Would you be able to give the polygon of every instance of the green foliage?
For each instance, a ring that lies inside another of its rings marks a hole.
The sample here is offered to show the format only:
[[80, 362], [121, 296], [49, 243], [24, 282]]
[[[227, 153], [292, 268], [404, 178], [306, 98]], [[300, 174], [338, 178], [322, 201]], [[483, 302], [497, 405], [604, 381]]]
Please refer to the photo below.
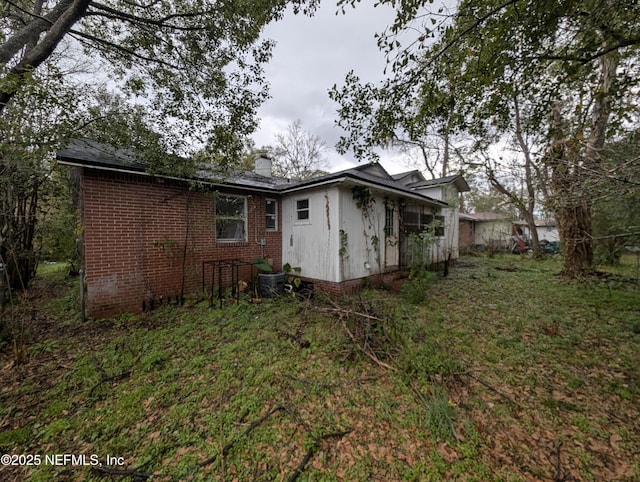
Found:
[[69, 242], [76, 230], [74, 226], [57, 240], [50, 238], [48, 232], [39, 230], [38, 222], [47, 218], [47, 214], [57, 210], [63, 211], [68, 215], [58, 223], [52, 220], [50, 227], [59, 233], [71, 222], [71, 211], [64, 199], [65, 182], [54, 171], [53, 153], [61, 144], [77, 118], [64, 107], [72, 103], [74, 92], [64, 86], [56, 69], [50, 68], [41, 76], [33, 75], [8, 107], [1, 114], [0, 135], [0, 260], [4, 265], [12, 289], [22, 289], [28, 286], [35, 273], [43, 245], [47, 250], [56, 251], [61, 255], [71, 252], [73, 241]]
[[[256, 110], [268, 95], [263, 66], [270, 59], [274, 44], [261, 36], [264, 26], [281, 18], [289, 6], [294, 13], [314, 14], [318, 0], [271, 0], [259, 2], [156, 2], [149, 5], [136, 5], [118, 0], [106, 7], [88, 2], [75, 3], [71, 2], [37, 3], [33, 5], [5, 5], [0, 14], [3, 24], [3, 35], [0, 39], [0, 65], [5, 66], [0, 74], [0, 113], [27, 89], [32, 76], [43, 75], [47, 66], [58, 63], [68, 70], [74, 59], [69, 54], [78, 50], [54, 48], [69, 35], [80, 36], [86, 58], [97, 64], [101, 75], [86, 76], [94, 81], [108, 76], [116, 89], [128, 98], [131, 105], [144, 106], [153, 128], [174, 151], [161, 150], [157, 152], [192, 154], [204, 143], [222, 164], [235, 162], [240, 158], [242, 139], [257, 127]], [[83, 102], [75, 100], [65, 104], [73, 112], [83, 107]], [[69, 80], [74, 74], [58, 72], [58, 79]]]
[[285, 273], [286, 283], [291, 285], [296, 288], [300, 287], [302, 281], [299, 276], [302, 270], [302, 267], [291, 267], [290, 263], [286, 263], [283, 267], [283, 272]]
[[369, 187], [365, 186], [354, 186], [352, 189], [352, 197], [355, 202], [357, 207], [362, 210], [365, 216], [368, 216], [369, 212], [373, 207], [375, 203], [375, 198], [372, 193]]
[[[7, 453], [46, 453], [50, 446], [63, 453], [88, 453], [126, 457], [121, 470], [135, 470], [173, 480], [194, 479], [279, 480], [289, 478], [311, 448], [317, 447], [300, 476], [312, 480], [520, 480], [528, 478], [551, 480], [559, 474], [555, 457], [549, 457], [549, 448], [554, 446], [575, 478], [606, 480], [614, 463], [629, 480], [637, 479], [637, 469], [630, 464], [640, 447], [640, 435], [634, 427], [640, 393], [637, 356], [640, 339], [629, 324], [640, 308], [636, 284], [604, 278], [595, 279], [586, 287], [557, 279], [559, 260], [498, 257], [463, 259], [448, 277], [429, 288], [429, 306], [408, 305], [405, 299], [389, 292], [369, 291], [343, 299], [317, 297], [302, 304], [287, 296], [257, 304], [242, 303], [211, 310], [206, 302], [185, 308], [165, 307], [148, 314], [81, 323], [45, 309], [40, 295], [25, 312], [37, 314], [31, 325], [47, 338], [36, 339], [28, 364], [0, 371], [4, 403], [0, 405], [0, 444]], [[2, 468], [7, 480], [54, 480], [72, 477], [95, 481], [105, 478], [90, 467], [41, 466]], [[343, 320], [362, 345], [391, 367], [386, 369], [360, 353], [342, 327]], [[559, 443], [558, 434], [567, 433], [578, 444]], [[310, 343], [304, 349], [296, 342], [302, 338]], [[553, 335], [544, 327], [558, 325]]]
[[349, 256], [348, 251], [348, 234], [345, 230], [341, 229], [339, 231], [340, 240], [340, 244], [339, 255], [342, 261], [343, 260], [348, 259]]
[[265, 273], [269, 273], [273, 272], [273, 269], [271, 265], [263, 258], [256, 258], [250, 262], [259, 270]]
[[12, 446], [25, 444], [29, 439], [33, 436], [31, 427], [24, 427], [24, 428], [0, 432], [0, 446]]
[[640, 178], [640, 167], [637, 162], [637, 153], [640, 140], [640, 136], [637, 132], [624, 139], [610, 145], [603, 152], [605, 169], [612, 174], [599, 180], [598, 191], [603, 194], [593, 201], [593, 227], [595, 242], [596, 262], [612, 265], [618, 264], [627, 247], [640, 246], [640, 189], [634, 180]]
[[51, 261], [70, 261], [77, 268], [79, 264], [79, 249], [78, 242], [82, 233], [79, 213], [77, 202], [79, 195], [78, 190], [79, 186], [71, 171], [63, 168], [54, 168], [43, 190], [46, 197], [46, 204], [40, 209], [37, 228], [39, 249], [41, 259]]
[[418, 305], [426, 302], [428, 298], [428, 291], [435, 281], [435, 273], [422, 268], [415, 268], [412, 271], [408, 280], [402, 285], [402, 293], [409, 303]]
[[444, 226], [441, 221], [434, 218], [432, 222], [419, 233], [411, 233], [408, 237], [409, 241], [410, 259], [410, 268], [412, 272], [423, 270], [432, 262], [431, 249], [437, 241], [436, 230]]
[[[639, 111], [634, 99], [640, 80], [637, 68], [640, 39], [640, 5], [634, 0], [578, 1], [533, 0], [502, 2], [471, 0], [459, 1], [455, 10], [432, 10], [430, 0], [402, 2], [384, 0], [379, 3], [396, 9], [395, 21], [377, 37], [379, 49], [386, 54], [390, 76], [380, 84], [364, 83], [355, 72], [348, 72], [343, 86], [334, 85], [329, 95], [338, 104], [339, 124], [346, 132], [337, 145], [340, 152], [352, 151], [358, 159], [375, 158], [375, 149], [400, 139], [424, 147], [424, 132], [433, 133], [448, 145], [454, 135], [477, 157], [464, 156], [468, 168], [475, 169], [481, 164], [495, 187], [502, 178], [517, 188], [525, 178], [527, 194], [519, 197], [517, 189], [502, 190], [521, 211], [533, 212], [533, 201], [542, 193], [548, 202], [547, 209], [555, 210], [565, 248], [565, 273], [574, 278], [591, 269], [592, 260], [590, 212], [579, 208], [590, 203], [608, 171], [602, 167], [600, 153], [607, 138], [623, 134]], [[526, 161], [520, 169], [509, 159], [495, 159], [498, 145], [501, 152], [507, 139]], [[537, 145], [541, 154], [532, 159], [531, 145]], [[356, 0], [341, 0], [339, 6], [356, 5]]]
[[456, 417], [456, 413], [455, 409], [451, 403], [447, 391], [442, 386], [435, 385], [427, 400], [426, 407], [426, 423], [430, 433], [435, 439], [442, 440], [452, 440], [455, 435], [455, 429], [454, 425]]

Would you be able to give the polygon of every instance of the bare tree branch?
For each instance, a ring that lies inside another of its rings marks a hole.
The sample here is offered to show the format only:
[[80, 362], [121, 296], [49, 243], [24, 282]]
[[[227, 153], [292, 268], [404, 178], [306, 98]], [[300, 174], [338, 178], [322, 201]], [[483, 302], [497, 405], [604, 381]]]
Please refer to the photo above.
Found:
[[171, 64], [158, 58], [148, 57], [140, 54], [119, 44], [114, 43], [104, 39], [72, 29], [68, 33], [91, 42], [93, 46], [102, 46], [105, 48], [113, 49], [141, 60], [152, 63], [165, 66], [174, 69], [178, 69], [179, 65]]
[[5, 64], [9, 62], [31, 39], [36, 38], [42, 33], [54, 25], [70, 7], [75, 0], [61, 0], [46, 16], [40, 16], [28, 11], [9, 0], [4, 0], [18, 10], [32, 17], [33, 21], [27, 23], [23, 28], [16, 32], [3, 43], [0, 47], [0, 64]]
[[141, 25], [147, 25], [181, 31], [194, 31], [205, 30], [206, 27], [201, 26], [197, 27], [189, 27], [167, 23], [175, 19], [182, 19], [197, 18], [204, 14], [213, 12], [188, 12], [171, 14], [159, 19], [148, 18], [130, 14], [114, 8], [95, 2], [91, 2], [91, 6], [107, 14], [96, 12], [88, 12], [88, 16], [103, 16], [107, 18], [123, 21], [127, 21], [133, 23]]
[[[63, 0], [56, 8], [62, 5], [67, 5], [67, 8], [60, 12], [58, 17], [41, 40], [26, 54], [22, 60], [9, 71], [9, 75], [19, 78], [23, 76], [28, 72], [40, 66], [51, 54], [71, 28], [85, 13], [91, 0]], [[15, 94], [15, 90], [5, 89], [0, 93], [0, 114], [3, 111], [7, 103]], [[23, 46], [29, 43], [30, 38], [23, 38]], [[33, 23], [40, 26], [40, 21], [38, 20]]]

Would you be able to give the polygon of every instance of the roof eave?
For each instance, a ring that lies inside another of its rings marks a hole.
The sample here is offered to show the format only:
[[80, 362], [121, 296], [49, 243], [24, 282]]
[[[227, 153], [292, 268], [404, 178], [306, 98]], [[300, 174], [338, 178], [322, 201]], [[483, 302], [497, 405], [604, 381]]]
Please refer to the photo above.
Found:
[[93, 163], [82, 160], [78, 160], [62, 157], [58, 157], [57, 161], [59, 164], [96, 170], [143, 176], [154, 179], [162, 179], [183, 182], [196, 182], [200, 184], [211, 186], [220, 186], [257, 192], [276, 194], [280, 191], [275, 187], [271, 188], [254, 186], [235, 182], [223, 181], [225, 180], [215, 181], [210, 179], [198, 178], [188, 178], [158, 174], [153, 174], [140, 169], [116, 167]]
[[351, 183], [355, 185], [367, 186], [403, 197], [417, 200], [442, 207], [449, 207], [449, 205], [445, 202], [407, 190], [399, 189], [369, 181], [350, 175], [344, 175], [339, 177], [327, 179], [318, 183], [308, 184], [286, 188], [281, 191], [282, 195], [321, 187], [338, 185]]

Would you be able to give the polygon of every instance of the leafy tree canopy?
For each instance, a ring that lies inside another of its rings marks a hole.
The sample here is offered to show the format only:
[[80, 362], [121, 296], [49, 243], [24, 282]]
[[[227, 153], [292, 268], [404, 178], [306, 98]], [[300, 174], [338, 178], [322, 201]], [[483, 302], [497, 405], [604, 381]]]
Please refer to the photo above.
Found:
[[[513, 130], [513, 98], [517, 95], [531, 127], [539, 129], [546, 125], [553, 101], [561, 100], [566, 117], [572, 119], [573, 132], [583, 136], [591, 121], [589, 109], [598, 90], [597, 62], [605, 55], [617, 54], [622, 67], [616, 85], [614, 106], [619, 114], [613, 127], [621, 125], [628, 118], [633, 85], [638, 83], [637, 54], [640, 43], [640, 7], [635, 0], [594, 1], [590, 0], [462, 0], [455, 11], [432, 7], [433, 0], [382, 0], [381, 3], [395, 5], [397, 14], [394, 22], [378, 36], [378, 45], [387, 55], [390, 78], [381, 84], [362, 83], [356, 72], [348, 73], [343, 87], [334, 86], [330, 94], [339, 104], [339, 125], [347, 131], [338, 147], [343, 151], [351, 150], [360, 158], [375, 156], [371, 149], [399, 137], [417, 140], [430, 127], [465, 133], [482, 144], [493, 141], [506, 131]], [[356, 0], [341, 0], [340, 5], [356, 5]]]
[[[57, 69], [48, 66], [41, 79], [32, 78], [23, 88], [21, 93], [4, 112], [0, 124], [0, 261], [3, 265], [6, 278], [11, 288], [25, 288], [35, 273], [39, 251], [39, 232], [37, 222], [45, 216], [41, 206], [46, 205], [55, 194], [56, 183], [52, 182], [54, 161], [51, 153], [61, 146], [62, 138], [61, 133], [70, 132], [79, 120], [65, 107], [75, 101], [74, 92], [66, 88]], [[24, 115], [28, 110], [31, 115]]]
[[[160, 130], [167, 127], [180, 132], [183, 139], [191, 138], [226, 150], [229, 139], [255, 129], [255, 109], [268, 96], [261, 66], [270, 58], [273, 42], [260, 39], [263, 26], [282, 17], [288, 4], [296, 12], [312, 13], [318, 0], [224, 0], [151, 0], [147, 1], [113, 0], [98, 1], [84, 0], [17, 0], [0, 2], [0, 112], [4, 111], [16, 96], [20, 95], [34, 74], [48, 61], [59, 46], [66, 42], [82, 46], [85, 55], [104, 61], [105, 72], [125, 93], [149, 110], [155, 112], [162, 123], [154, 127]], [[183, 142], [176, 147], [184, 151], [188, 146]]]
[[597, 190], [593, 190], [598, 194], [594, 199], [593, 224], [596, 256], [598, 260], [610, 264], [616, 264], [626, 249], [640, 246], [640, 132], [635, 132], [626, 138], [608, 146], [603, 153], [604, 158], [603, 175]]
[[[602, 176], [602, 151], [608, 139], [621, 138], [625, 130], [638, 124], [637, 90], [639, 86], [640, 4], [635, 0], [461, 0], [454, 12], [431, 9], [432, 0], [380, 0], [395, 7], [398, 14], [391, 26], [378, 37], [378, 45], [387, 55], [391, 77], [380, 85], [361, 82], [356, 73], [350, 72], [343, 87], [334, 86], [330, 94], [339, 105], [339, 125], [347, 131], [337, 147], [343, 151], [351, 149], [359, 159], [372, 156], [372, 149], [402, 136], [416, 141], [428, 126], [437, 126], [444, 136], [466, 134], [474, 152], [487, 152], [487, 146], [504, 141], [509, 136], [517, 136], [519, 146], [530, 145], [526, 138], [534, 139], [544, 172], [528, 160], [527, 165], [548, 183], [550, 206], [555, 212], [565, 249], [565, 275], [577, 278], [589, 272], [593, 263], [591, 211], [592, 188]], [[355, 5], [358, 0], [340, 0], [340, 5]]]

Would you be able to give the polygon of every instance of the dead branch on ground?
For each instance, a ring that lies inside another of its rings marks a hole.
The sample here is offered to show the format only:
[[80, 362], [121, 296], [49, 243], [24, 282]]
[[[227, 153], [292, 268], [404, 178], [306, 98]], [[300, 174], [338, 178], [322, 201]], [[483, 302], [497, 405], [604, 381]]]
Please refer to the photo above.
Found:
[[303, 334], [301, 329], [299, 328], [294, 335], [279, 329], [276, 330], [278, 336], [288, 339], [295, 343], [299, 345], [300, 348], [310, 348], [311, 342], [303, 338]]
[[96, 389], [105, 383], [127, 379], [131, 376], [131, 371], [125, 371], [121, 373], [114, 375], [108, 375], [102, 366], [99, 360], [94, 356], [92, 360], [95, 366], [96, 370], [101, 376], [101, 380], [90, 389], [87, 399], [91, 399]]
[[379, 380], [381, 376], [365, 376], [349, 380], [341, 381], [343, 382], [324, 383], [312, 380], [308, 380], [303, 378], [293, 376], [288, 374], [284, 374], [283, 377], [293, 381], [301, 384], [330, 390], [336, 388], [347, 386], [352, 386], [355, 384], [360, 384], [366, 382]]
[[509, 396], [482, 379], [476, 376], [472, 372], [462, 372], [457, 375], [465, 375], [481, 384], [492, 391], [505, 399], [515, 406], [520, 407], [521, 405]]
[[198, 463], [197, 467], [203, 467], [209, 465], [215, 461], [219, 456], [226, 457], [226, 456], [237, 442], [242, 438], [246, 436], [252, 431], [277, 412], [282, 411], [286, 411], [285, 407], [279, 405], [272, 409], [268, 413], [251, 423], [243, 433], [224, 446], [220, 454], [215, 454], [202, 462]]
[[352, 429], [344, 431], [327, 434], [316, 438], [314, 438], [312, 446], [308, 449], [304, 457], [298, 465], [294, 471], [287, 480], [289, 482], [294, 482], [300, 476], [318, 448], [321, 442], [328, 439], [335, 438], [339, 439], [352, 432]]
[[344, 319], [341, 316], [340, 320], [347, 334], [352, 341], [355, 347], [379, 366], [389, 370], [393, 370], [392, 366], [386, 363], [379, 360], [375, 353], [371, 350], [367, 343], [360, 345], [358, 341], [354, 335], [349, 329]]
[[[360, 298], [360, 306], [363, 311], [340, 307], [334, 300], [328, 299], [328, 303], [333, 307], [329, 308], [317, 308], [321, 312], [331, 314], [337, 317], [347, 335], [356, 349], [370, 359], [380, 367], [389, 370], [396, 370], [393, 366], [381, 360], [379, 354], [387, 355], [385, 356], [391, 359], [392, 355], [387, 349], [385, 352], [385, 347], [389, 347], [394, 350], [397, 350], [396, 344], [389, 335], [386, 325], [390, 322], [375, 314], [369, 312], [369, 306]], [[356, 321], [354, 326], [350, 328], [347, 322], [355, 317], [361, 321]], [[374, 334], [377, 328], [382, 334]]]
[[566, 482], [574, 478], [566, 475], [562, 467], [561, 450], [563, 442], [559, 441], [554, 448], [553, 456], [555, 459], [554, 469], [555, 468], [554, 482]]

